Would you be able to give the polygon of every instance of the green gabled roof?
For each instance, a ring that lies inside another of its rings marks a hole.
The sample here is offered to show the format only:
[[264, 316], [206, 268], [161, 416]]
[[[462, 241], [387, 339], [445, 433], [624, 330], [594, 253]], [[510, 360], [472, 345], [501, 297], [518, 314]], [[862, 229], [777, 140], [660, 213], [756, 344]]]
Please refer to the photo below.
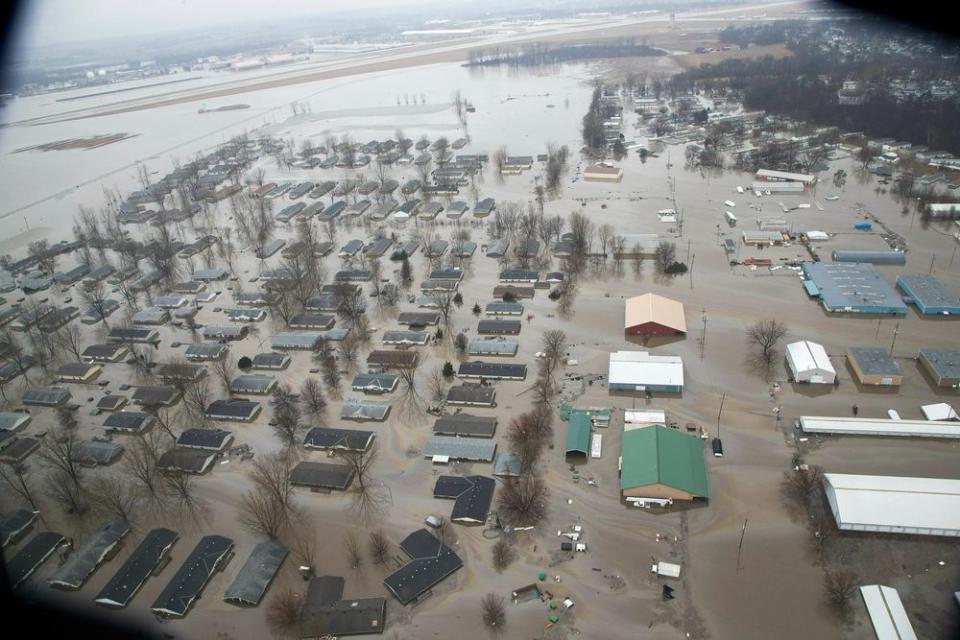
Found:
[[579, 452], [585, 455], [589, 455], [590, 449], [590, 443], [591, 423], [589, 414], [582, 412], [574, 412], [569, 415], [568, 427], [565, 448], [565, 453]]
[[657, 484], [661, 484], [704, 498], [709, 497], [709, 487], [701, 443], [699, 439], [676, 430], [661, 426], [649, 426], [623, 432], [622, 441], [622, 455], [621, 490]]

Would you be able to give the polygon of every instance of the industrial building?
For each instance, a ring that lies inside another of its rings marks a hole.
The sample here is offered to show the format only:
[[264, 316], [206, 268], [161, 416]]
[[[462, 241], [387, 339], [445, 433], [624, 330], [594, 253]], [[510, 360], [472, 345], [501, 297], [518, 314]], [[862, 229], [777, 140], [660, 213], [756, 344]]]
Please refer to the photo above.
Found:
[[929, 374], [938, 387], [955, 388], [960, 387], [960, 350], [950, 349], [934, 349], [927, 348], [919, 350], [918, 361], [923, 369]]
[[794, 173], [764, 169], [759, 169], [754, 176], [757, 181], [772, 182], [800, 182], [804, 184], [813, 184], [817, 179], [815, 175]]
[[915, 305], [920, 313], [926, 315], [960, 315], [960, 298], [948, 289], [941, 281], [930, 275], [900, 275], [896, 281], [896, 286], [904, 295], [907, 303]]
[[833, 384], [836, 378], [836, 372], [823, 345], [804, 340], [788, 344], [785, 351], [786, 360], [793, 380], [800, 383], [823, 384]]
[[624, 431], [622, 438], [622, 448], [620, 466], [620, 483], [621, 495], [625, 498], [651, 498], [681, 500], [709, 499], [708, 479], [700, 438], [660, 425], [651, 425]]
[[672, 393], [681, 393], [683, 388], [683, 360], [677, 356], [656, 356], [644, 351], [617, 351], [609, 355], [608, 386], [611, 391], [648, 391]]
[[832, 253], [832, 261], [839, 263], [866, 263], [888, 265], [902, 265], [906, 264], [906, 255], [904, 251], [886, 250], [834, 250]]
[[649, 293], [644, 295], [628, 298], [625, 302], [624, 328], [627, 335], [670, 335], [683, 334], [687, 332], [683, 303], [655, 294]]
[[927, 478], [841, 474], [827, 473], [824, 477], [825, 491], [838, 528], [845, 531], [857, 531], [953, 537], [960, 537], [960, 480]]
[[960, 423], [949, 421], [889, 419], [878, 419], [849, 417], [800, 416], [799, 421], [801, 429], [806, 433], [815, 433], [849, 435], [863, 435], [897, 437], [918, 437], [955, 439], [960, 438]]
[[157, 468], [163, 471], [201, 475], [205, 474], [214, 463], [217, 453], [203, 450], [180, 448], [175, 447], [162, 454], [157, 461]]
[[851, 313], [905, 315], [908, 308], [893, 288], [881, 277], [871, 263], [844, 263], [804, 262], [801, 266], [805, 278], [804, 286], [809, 296], [818, 299], [827, 311], [837, 313]]
[[903, 379], [901, 366], [892, 357], [887, 349], [876, 347], [850, 347], [847, 352], [847, 361], [857, 380], [863, 385], [894, 386], [901, 386]]

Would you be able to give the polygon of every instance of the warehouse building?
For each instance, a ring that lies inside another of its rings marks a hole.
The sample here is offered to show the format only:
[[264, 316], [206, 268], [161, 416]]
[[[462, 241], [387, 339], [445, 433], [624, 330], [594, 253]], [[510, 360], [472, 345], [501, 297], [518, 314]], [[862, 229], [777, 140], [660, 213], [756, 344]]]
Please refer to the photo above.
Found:
[[609, 355], [608, 384], [610, 391], [647, 391], [673, 393], [683, 393], [683, 360], [677, 356], [656, 356], [642, 351], [617, 351]]
[[117, 608], [126, 607], [149, 577], [164, 560], [178, 538], [178, 534], [170, 529], [158, 528], [150, 531], [124, 563], [95, 598], [95, 603], [102, 606]]
[[872, 264], [866, 263], [843, 263], [805, 262], [801, 266], [805, 278], [804, 286], [809, 296], [819, 299], [826, 310], [835, 313], [851, 313], [905, 315], [908, 309], [900, 297], [892, 287], [883, 280]]
[[231, 539], [217, 535], [210, 535], [202, 538], [152, 605], [151, 609], [156, 615], [166, 617], [182, 617], [186, 615], [195, 600], [199, 598], [204, 588], [216, 572], [221, 570], [231, 556], [234, 545]]
[[838, 528], [845, 531], [857, 531], [953, 537], [960, 537], [960, 480], [948, 479], [840, 474], [828, 473], [823, 475], [825, 491]]
[[656, 294], [650, 293], [629, 298], [625, 302], [625, 314], [624, 327], [627, 335], [668, 335], [685, 334], [687, 330], [683, 304], [679, 302]]
[[960, 388], [960, 350], [948, 349], [934, 349], [927, 348], [919, 350], [918, 359], [921, 366], [931, 377], [938, 387], [955, 388]]
[[877, 419], [850, 417], [800, 416], [799, 421], [801, 429], [807, 433], [814, 433], [900, 437], [918, 437], [955, 439], [960, 438], [960, 423], [949, 421], [886, 419]]
[[857, 262], [886, 265], [904, 265], [906, 262], [906, 252], [890, 250], [833, 250], [832, 255], [833, 261], [839, 263], [859, 263]]
[[836, 378], [836, 373], [823, 346], [809, 341], [798, 341], [787, 345], [785, 355], [787, 364], [793, 380], [800, 383], [823, 384], [833, 384]]
[[900, 275], [896, 281], [897, 287], [903, 292], [906, 302], [915, 305], [920, 313], [926, 315], [960, 315], [960, 298], [952, 292], [938, 279], [930, 275]]
[[891, 356], [887, 349], [876, 347], [850, 347], [847, 352], [847, 361], [857, 380], [863, 385], [892, 386], [901, 386], [903, 378], [901, 366]]
[[585, 459], [590, 455], [591, 423], [589, 415], [584, 412], [575, 411], [570, 413], [568, 417], [567, 433], [565, 441], [565, 456], [577, 455]]
[[340, 415], [341, 419], [359, 421], [375, 421], [382, 422], [388, 417], [391, 408], [389, 401], [379, 401], [367, 400], [349, 399], [343, 402]]
[[651, 498], [681, 500], [709, 499], [708, 478], [700, 439], [667, 427], [654, 425], [623, 432], [620, 468], [620, 483], [621, 495], [625, 498]]

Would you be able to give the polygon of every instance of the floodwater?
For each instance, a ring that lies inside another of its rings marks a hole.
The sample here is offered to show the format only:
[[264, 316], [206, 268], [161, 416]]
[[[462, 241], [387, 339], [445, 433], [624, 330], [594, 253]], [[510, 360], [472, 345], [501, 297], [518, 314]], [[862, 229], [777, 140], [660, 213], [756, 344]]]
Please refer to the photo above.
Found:
[[[446, 135], [452, 140], [465, 134], [449, 105], [450, 94], [457, 89], [478, 108], [469, 116], [467, 133], [491, 152], [500, 144], [509, 144], [514, 154], [542, 153], [546, 140], [574, 145], [578, 136], [578, 123], [589, 99], [587, 66], [565, 66], [558, 74], [501, 68], [478, 71], [447, 63], [315, 82], [234, 95], [203, 103], [193, 102], [100, 117], [38, 125], [21, 124], [0, 128], [0, 181], [6, 194], [0, 218], [10, 218], [4, 240], [19, 242], [17, 235], [37, 227], [49, 227], [52, 240], [66, 239], [78, 205], [99, 207], [103, 201], [101, 186], [126, 192], [137, 189], [136, 164], [143, 161], [157, 178], [169, 171], [174, 158], [185, 160], [240, 133], [263, 127], [272, 134], [294, 125], [303, 135], [350, 134], [354, 140], [392, 137], [399, 127], [410, 137]], [[59, 98], [90, 93], [90, 89], [16, 99], [0, 114], [6, 123], [63, 113], [78, 108], [117, 101], [117, 94], [59, 103]], [[112, 133], [127, 133], [135, 137], [96, 149], [14, 153], [17, 149], [47, 142]], [[197, 113], [201, 107], [209, 109], [232, 104], [251, 105], [245, 110]], [[122, 94], [123, 99], [162, 92], [163, 86]], [[292, 118], [292, 104], [308, 105], [308, 113]], [[197, 84], [224, 80], [220, 77], [197, 79]]]

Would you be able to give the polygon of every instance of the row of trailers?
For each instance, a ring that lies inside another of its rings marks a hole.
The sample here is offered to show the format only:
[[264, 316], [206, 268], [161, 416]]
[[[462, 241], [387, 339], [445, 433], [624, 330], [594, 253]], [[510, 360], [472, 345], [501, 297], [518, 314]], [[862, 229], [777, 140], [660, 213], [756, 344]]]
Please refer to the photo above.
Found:
[[[50, 587], [78, 591], [101, 566], [116, 556], [130, 530], [128, 524], [116, 521], [103, 525], [74, 550], [69, 539], [59, 533], [48, 531], [36, 533], [6, 564], [12, 589], [20, 588], [53, 554], [60, 552], [63, 561], [47, 580]], [[151, 609], [157, 616], [178, 618], [185, 616], [213, 576], [224, 568], [234, 554], [234, 542], [229, 538], [217, 535], [207, 535], [200, 540], [152, 604]], [[165, 528], [157, 528], [148, 532], [139, 544], [95, 597], [96, 604], [109, 608], [119, 609], [127, 606], [151, 576], [157, 576], [171, 560], [170, 553], [179, 537], [177, 532]], [[288, 554], [288, 549], [274, 542], [262, 542], [257, 544], [223, 597], [226, 602], [243, 606], [257, 606]], [[3, 547], [22, 539], [38, 518], [37, 512], [19, 510], [3, 519], [0, 525]]]

